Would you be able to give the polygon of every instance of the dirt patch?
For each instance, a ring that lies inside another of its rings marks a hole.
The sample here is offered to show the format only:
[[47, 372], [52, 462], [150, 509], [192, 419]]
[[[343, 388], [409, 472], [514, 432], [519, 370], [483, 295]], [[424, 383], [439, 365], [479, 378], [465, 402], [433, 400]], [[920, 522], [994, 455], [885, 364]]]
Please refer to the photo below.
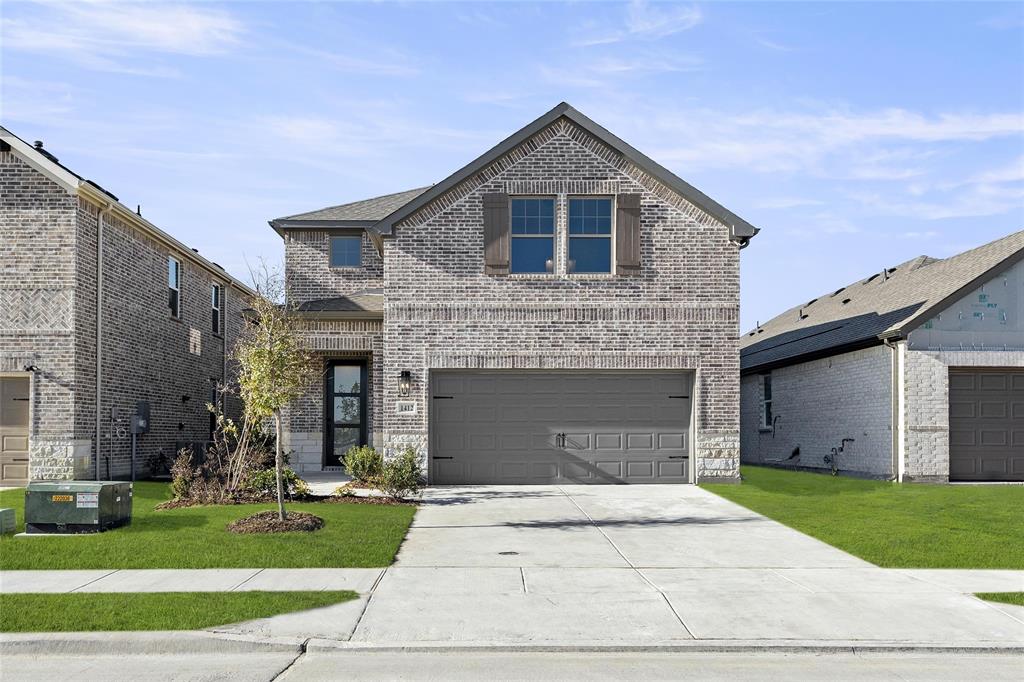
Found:
[[230, 532], [241, 534], [289, 532], [297, 531], [310, 532], [318, 530], [324, 526], [324, 521], [320, 517], [304, 512], [288, 512], [286, 520], [280, 521], [277, 511], [263, 511], [233, 522], [227, 527]]

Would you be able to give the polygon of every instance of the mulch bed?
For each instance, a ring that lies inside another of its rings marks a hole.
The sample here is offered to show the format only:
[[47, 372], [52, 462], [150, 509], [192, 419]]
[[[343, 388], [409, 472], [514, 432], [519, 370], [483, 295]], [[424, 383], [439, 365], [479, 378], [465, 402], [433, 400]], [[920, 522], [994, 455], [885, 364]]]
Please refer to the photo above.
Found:
[[398, 500], [386, 497], [376, 496], [367, 496], [343, 495], [341, 496], [335, 496], [311, 497], [307, 501], [331, 504], [368, 504], [373, 505], [410, 506], [416, 506], [417, 502], [409, 500]]
[[323, 519], [312, 514], [301, 512], [287, 512], [287, 517], [285, 521], [280, 520], [277, 511], [263, 511], [233, 522], [227, 527], [230, 532], [241, 534], [289, 532], [297, 531], [310, 532], [318, 530], [324, 526]]
[[[395, 500], [391, 498], [378, 496], [336, 495], [331, 496], [308, 495], [288, 498], [287, 503], [361, 504], [384, 505], [416, 505], [416, 501], [404, 500]], [[260, 503], [276, 503], [276, 496], [250, 496], [231, 498], [218, 502], [205, 502], [189, 500], [170, 500], [156, 505], [155, 509], [162, 510], [185, 508], [199, 506], [213, 506]]]

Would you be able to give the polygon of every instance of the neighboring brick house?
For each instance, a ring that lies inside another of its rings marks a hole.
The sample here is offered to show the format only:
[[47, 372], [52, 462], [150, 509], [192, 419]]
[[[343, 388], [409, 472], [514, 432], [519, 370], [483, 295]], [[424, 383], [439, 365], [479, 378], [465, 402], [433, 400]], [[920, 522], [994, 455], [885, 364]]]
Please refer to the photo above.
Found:
[[[226, 350], [241, 331], [241, 310], [252, 291], [216, 265], [120, 204], [112, 194], [65, 168], [38, 143], [34, 147], [0, 127], [0, 433], [1, 484], [23, 483], [26, 479], [125, 478], [131, 473], [131, 419], [138, 401], [149, 401], [150, 430], [137, 436], [137, 473], [143, 476], [156, 461], [171, 459], [178, 443], [209, 440], [211, 419], [206, 407], [216, 386], [230, 379]], [[226, 410], [237, 415], [241, 404], [229, 399]]]
[[739, 251], [758, 230], [563, 102], [437, 185], [273, 220], [270, 225], [284, 238], [290, 303], [308, 320], [310, 345], [323, 357], [324, 379], [288, 412], [286, 442], [300, 471], [334, 468], [351, 445], [369, 442], [389, 455], [409, 445], [421, 454], [431, 483], [552, 483], [688, 482], [739, 479]]
[[834, 463], [840, 473], [904, 481], [1024, 481], [1024, 235], [1023, 231], [944, 260], [921, 256], [793, 308], [746, 334], [742, 340], [742, 461], [831, 471]]

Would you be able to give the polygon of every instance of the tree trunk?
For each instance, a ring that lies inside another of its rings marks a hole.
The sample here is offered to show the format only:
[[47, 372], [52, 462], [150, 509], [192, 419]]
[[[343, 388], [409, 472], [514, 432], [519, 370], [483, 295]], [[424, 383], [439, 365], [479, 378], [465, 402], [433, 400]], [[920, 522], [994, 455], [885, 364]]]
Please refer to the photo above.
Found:
[[282, 428], [280, 411], [275, 411], [274, 413], [276, 440], [275, 467], [278, 507], [279, 518], [282, 522], [286, 520], [286, 513], [284, 505], [283, 457], [282, 446]]

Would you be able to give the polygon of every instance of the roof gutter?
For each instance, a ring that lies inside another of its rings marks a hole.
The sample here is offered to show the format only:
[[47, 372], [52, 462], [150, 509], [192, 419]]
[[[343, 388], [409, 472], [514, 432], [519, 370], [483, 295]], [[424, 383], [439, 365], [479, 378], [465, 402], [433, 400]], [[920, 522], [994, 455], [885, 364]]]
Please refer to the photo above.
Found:
[[107, 206], [110, 214], [139, 229], [169, 249], [179, 253], [221, 281], [225, 281], [248, 296], [257, 296], [256, 292], [245, 284], [186, 245], [129, 209], [119, 202], [112, 202], [102, 189], [87, 181], [82, 181], [77, 187], [79, 195], [100, 207]]

